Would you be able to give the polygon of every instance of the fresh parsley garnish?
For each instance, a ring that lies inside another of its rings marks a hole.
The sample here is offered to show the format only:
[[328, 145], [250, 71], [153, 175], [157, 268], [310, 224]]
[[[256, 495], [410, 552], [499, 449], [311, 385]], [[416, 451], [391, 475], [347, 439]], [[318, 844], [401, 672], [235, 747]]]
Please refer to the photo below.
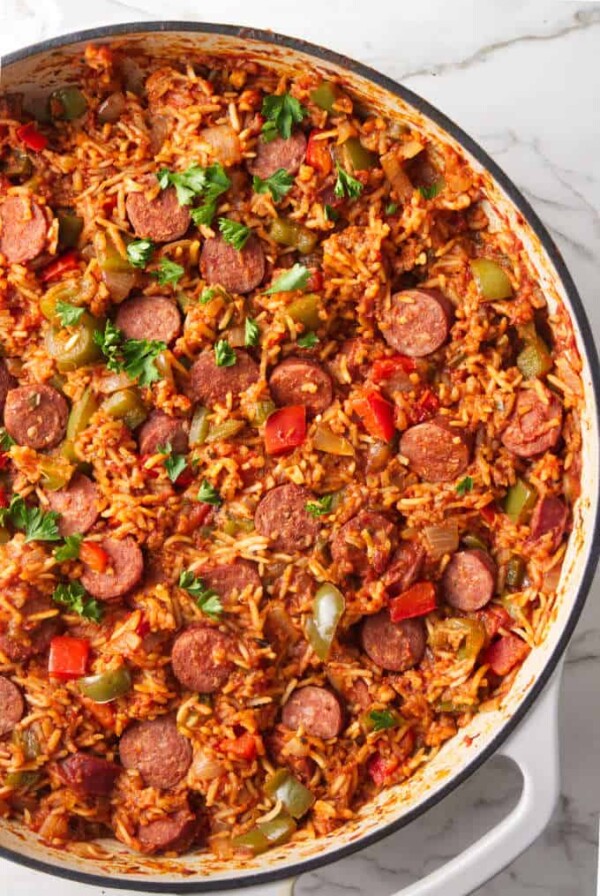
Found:
[[398, 207], [397, 203], [391, 202], [386, 206], [385, 211], [386, 215], [391, 215], [395, 214], [398, 208]]
[[157, 175], [159, 183], [163, 190], [172, 185], [176, 191], [179, 204], [183, 206], [190, 205], [195, 197], [203, 196], [205, 203], [190, 211], [192, 219], [197, 226], [204, 224], [210, 226], [216, 210], [216, 204], [218, 197], [229, 189], [231, 182], [221, 164], [217, 163], [205, 168], [197, 165], [192, 166], [183, 172], [172, 172], [167, 169], [161, 169]]
[[297, 345], [302, 348], [313, 348], [319, 341], [319, 339], [314, 332], [311, 331], [304, 334], [297, 339]]
[[256, 321], [248, 317], [245, 322], [245, 346], [249, 347], [258, 345], [260, 336], [260, 330]]
[[107, 360], [106, 365], [108, 369], [114, 372], [124, 371], [132, 379], [138, 378], [139, 385], [147, 385], [161, 378], [160, 374], [154, 363], [159, 354], [167, 348], [166, 343], [154, 340], [124, 340], [122, 331], [108, 319], [104, 331], [95, 331], [93, 340], [98, 344]]
[[462, 496], [468, 493], [472, 490], [473, 486], [473, 480], [471, 476], [466, 476], [460, 481], [456, 487], [456, 492]]
[[244, 247], [251, 234], [251, 229], [245, 225], [228, 218], [222, 217], [218, 219], [219, 229], [225, 241], [234, 247], [237, 251], [241, 251]]
[[215, 506], [220, 506], [223, 502], [223, 501], [218, 491], [208, 480], [204, 479], [200, 487], [198, 494], [198, 500], [203, 503], [209, 504]]
[[186, 468], [187, 464], [185, 456], [173, 453], [171, 443], [169, 441], [164, 445], [158, 446], [158, 450], [161, 454], [165, 455], [164, 466], [171, 482], [175, 483], [178, 478]]
[[328, 221], [335, 222], [339, 219], [340, 216], [338, 211], [335, 208], [328, 204], [324, 204], [324, 211], [325, 217]]
[[72, 581], [67, 584], [59, 584], [54, 591], [52, 595], [53, 601], [84, 618], [98, 622], [102, 619], [103, 611], [101, 604], [89, 596], [86, 590], [79, 581]]
[[198, 227], [202, 225], [211, 226], [216, 210], [216, 202], [207, 202], [191, 210], [190, 214], [194, 224]]
[[280, 168], [264, 180], [257, 175], [253, 175], [253, 191], [259, 194], [270, 192], [274, 202], [280, 201], [289, 191], [293, 185], [294, 181], [293, 176], [289, 174], [285, 168]]
[[133, 267], [140, 268], [145, 268], [150, 261], [154, 251], [154, 243], [149, 239], [139, 239], [131, 241], [127, 246], [126, 252], [129, 262]]
[[161, 189], [166, 189], [170, 186], [174, 187], [176, 191], [178, 203], [182, 206], [190, 205], [194, 197], [203, 193], [206, 182], [206, 169], [198, 165], [194, 165], [182, 172], [173, 172], [168, 169], [164, 168], [158, 172], [157, 177]]
[[65, 537], [64, 544], [54, 550], [54, 556], [58, 563], [73, 559], [77, 559], [79, 555], [81, 543], [83, 539], [83, 535], [79, 534], [74, 534]]
[[342, 198], [346, 197], [351, 198], [355, 198], [359, 197], [362, 191], [363, 187], [360, 181], [354, 178], [336, 162], [337, 177], [334, 189], [335, 197]]
[[382, 730], [398, 727], [401, 723], [401, 719], [395, 712], [388, 710], [374, 710], [369, 713], [369, 719], [372, 724], [372, 730], [376, 732]]
[[118, 373], [122, 368], [119, 359], [120, 348], [123, 335], [121, 330], [111, 321], [107, 319], [104, 331], [96, 330], [94, 333], [94, 342], [99, 346], [107, 361], [106, 365], [108, 369]]
[[270, 295], [282, 292], [305, 289], [310, 277], [310, 271], [303, 265], [296, 263], [292, 268], [285, 271], [276, 279], [269, 289], [265, 290], [265, 294]]
[[218, 367], [229, 367], [235, 365], [237, 357], [235, 352], [226, 339], [216, 341], [214, 348], [215, 362]]
[[80, 320], [85, 310], [85, 308], [72, 305], [72, 304], [62, 300], [57, 300], [55, 308], [56, 314], [59, 319], [62, 326], [67, 327], [76, 325]]
[[207, 587], [200, 578], [196, 577], [190, 570], [183, 570], [180, 575], [178, 583], [180, 587], [187, 591], [195, 600], [197, 605], [202, 612], [210, 618], [218, 619], [224, 610], [219, 597], [215, 591]]
[[216, 288], [205, 288], [202, 292], [199, 299], [200, 304], [207, 304], [218, 294], [219, 290]]
[[152, 271], [152, 276], [156, 277], [159, 285], [176, 284], [181, 278], [186, 270], [180, 265], [164, 257], [160, 259], [158, 271]]
[[0, 451], [7, 452], [16, 443], [8, 433], [4, 427], [0, 427]]
[[315, 517], [329, 514], [332, 510], [333, 498], [333, 494], [325, 495], [313, 502], [308, 502], [305, 506], [308, 513]]
[[423, 198], [427, 200], [430, 200], [436, 197], [441, 191], [444, 185], [444, 181], [441, 179], [429, 186], [423, 186], [419, 187], [419, 191]]
[[290, 139], [293, 125], [301, 122], [307, 113], [306, 109], [301, 105], [299, 101], [287, 93], [280, 95], [269, 95], [264, 98], [261, 111], [263, 116], [266, 120], [262, 127], [262, 133], [264, 141], [269, 142], [279, 135], [285, 139]]
[[3, 523], [8, 517], [16, 528], [25, 532], [25, 542], [40, 541], [59, 541], [61, 537], [58, 531], [57, 522], [59, 514], [53, 511], [43, 512], [40, 507], [29, 507], [20, 495], [13, 495], [9, 507], [3, 508], [2, 521]]

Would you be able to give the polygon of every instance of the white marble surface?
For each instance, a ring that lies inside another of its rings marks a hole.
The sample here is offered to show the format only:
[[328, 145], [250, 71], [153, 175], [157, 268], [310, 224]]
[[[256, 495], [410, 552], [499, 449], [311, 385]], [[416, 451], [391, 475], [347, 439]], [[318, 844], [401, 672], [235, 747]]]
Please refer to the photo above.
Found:
[[[418, 2], [319, 0], [290, 3], [280, 0], [222, 0], [215, 6], [191, 0], [91, 0], [59, 0], [58, 15], [53, 0], [0, 0], [0, 53], [51, 34], [108, 23], [167, 17], [226, 22], [264, 27], [320, 43], [364, 61], [409, 86], [438, 106], [478, 140], [521, 187], [553, 234], [578, 285], [596, 334], [600, 337], [600, 299], [598, 286], [600, 259], [600, 3], [562, 0], [424, 0]], [[478, 891], [479, 896], [590, 896], [595, 895], [600, 797], [600, 735], [598, 689], [600, 669], [600, 580], [598, 576], [569, 650], [562, 688], [560, 715], [563, 785], [560, 803], [545, 834], [512, 865]], [[519, 776], [507, 765], [492, 761], [462, 788], [411, 827], [353, 857], [300, 879], [295, 896], [387, 896], [442, 863], [506, 813], [519, 793]], [[54, 896], [100, 896], [105, 891], [47, 878], [0, 862], [0, 893], [12, 896], [32, 896], [42, 889]]]

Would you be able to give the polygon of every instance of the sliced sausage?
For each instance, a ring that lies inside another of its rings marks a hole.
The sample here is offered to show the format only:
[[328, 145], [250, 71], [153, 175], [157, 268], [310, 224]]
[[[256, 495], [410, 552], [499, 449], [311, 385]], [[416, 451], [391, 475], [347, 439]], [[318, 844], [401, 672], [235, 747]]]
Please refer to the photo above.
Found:
[[344, 721], [342, 706], [338, 697], [327, 689], [316, 686], [307, 686], [295, 690], [290, 697], [283, 708], [282, 715], [282, 721], [285, 726], [293, 730], [302, 727], [308, 735], [325, 739], [336, 737], [342, 730]]
[[255, 527], [258, 534], [270, 537], [272, 549], [288, 552], [301, 551], [313, 545], [319, 530], [319, 525], [316, 519], [307, 512], [306, 505], [313, 500], [312, 494], [302, 486], [289, 483], [271, 489], [260, 501], [255, 511]]
[[90, 530], [99, 516], [99, 492], [94, 482], [82, 473], [76, 472], [71, 479], [67, 486], [56, 491], [48, 491], [47, 496], [49, 505], [51, 510], [60, 514], [58, 525], [59, 532], [64, 537], [75, 534], [84, 534]]
[[169, 444], [174, 453], [186, 454], [188, 450], [188, 440], [187, 423], [182, 419], [170, 416], [161, 411], [155, 410], [150, 414], [148, 418], [139, 429], [138, 438], [139, 450], [141, 455], [152, 455], [157, 453], [159, 449]]
[[[188, 207], [179, 205], [175, 188], [170, 186], [154, 195], [157, 182], [154, 177], [147, 177], [140, 183], [142, 190], [129, 193], [126, 200], [126, 209], [129, 220], [137, 236], [141, 238], [147, 238], [157, 243], [169, 242], [179, 239], [184, 236], [190, 224], [190, 213]], [[154, 198], [147, 198], [147, 192], [151, 188]]]
[[336, 354], [330, 362], [330, 368], [336, 380], [340, 383], [348, 385], [352, 382], [366, 377], [368, 371], [370, 354], [372, 346], [367, 340], [356, 337], [344, 341], [340, 346]]
[[178, 731], [175, 719], [171, 714], [153, 720], [135, 723], [125, 731], [120, 740], [119, 753], [122, 765], [127, 769], [135, 769], [139, 771], [147, 785], [159, 788], [168, 789], [172, 788], [186, 775], [192, 760], [192, 750], [189, 740]]
[[19, 444], [38, 450], [42, 450], [54, 447], [64, 438], [69, 410], [66, 400], [54, 387], [44, 384], [33, 384], [12, 389], [7, 393], [4, 414], [4, 422], [9, 435]]
[[210, 146], [213, 155], [222, 165], [227, 166], [235, 165], [240, 162], [242, 157], [241, 152], [240, 139], [236, 131], [229, 124], [223, 124], [206, 127], [202, 129], [199, 134], [200, 138]]
[[0, 253], [4, 255], [9, 263], [23, 263], [31, 260], [40, 254], [45, 247], [48, 230], [48, 223], [42, 208], [36, 203], [17, 196], [8, 196], [0, 205]]
[[210, 565], [202, 566], [196, 571], [198, 576], [207, 587], [213, 590], [222, 598], [226, 598], [233, 592], [240, 593], [249, 587], [254, 591], [261, 587], [261, 581], [255, 565], [246, 560], [236, 560], [229, 564], [220, 566]]
[[404, 432], [400, 441], [400, 454], [408, 459], [411, 470], [423, 479], [432, 482], [441, 482], [452, 481], [465, 471], [470, 461], [470, 448], [468, 438], [461, 428], [451, 427], [444, 418], [438, 417], [432, 420], [413, 426]]
[[317, 362], [303, 359], [290, 357], [278, 364], [274, 369], [269, 380], [269, 387], [273, 398], [277, 405], [281, 406], [294, 405], [304, 405], [309, 415], [316, 415], [324, 412], [333, 400], [333, 389], [331, 377]]
[[358, 514], [345, 523], [334, 536], [331, 545], [331, 556], [343, 574], [353, 574], [364, 576], [370, 571], [378, 575], [386, 568], [391, 554], [397, 543], [397, 534], [395, 525], [382, 514], [362, 509]]
[[548, 533], [553, 533], [550, 542], [550, 550], [555, 551], [560, 543], [565, 530], [568, 517], [568, 509], [565, 504], [560, 498], [553, 496], [547, 496], [540, 499], [535, 506], [530, 520], [531, 540], [536, 541]]
[[252, 235], [247, 241], [242, 250], [238, 250], [224, 240], [222, 236], [218, 236], [205, 240], [200, 257], [200, 268], [202, 276], [209, 285], [219, 285], [229, 292], [241, 294], [248, 293], [260, 284], [264, 277], [265, 271], [265, 257], [260, 241], [256, 236]]
[[181, 633], [174, 642], [171, 657], [173, 671], [176, 677], [186, 688], [205, 694], [216, 692], [224, 685], [233, 669], [233, 664], [229, 658], [234, 646], [233, 638], [215, 628], [199, 624], [190, 626]]
[[444, 572], [443, 579], [443, 588], [446, 601], [452, 606], [465, 612], [469, 612], [481, 609], [491, 600], [495, 590], [497, 570], [495, 562], [485, 551], [478, 549], [472, 549], [455, 553]]
[[25, 709], [24, 701], [21, 693], [18, 687], [9, 679], [0, 675], [0, 737], [4, 736], [12, 730], [24, 715]]
[[198, 825], [196, 817], [189, 809], [183, 809], [172, 814], [139, 826], [137, 834], [142, 851], [150, 854], [167, 851], [180, 853], [186, 851], [192, 844], [197, 835]]
[[402, 354], [418, 358], [428, 355], [440, 348], [446, 341], [453, 318], [453, 305], [440, 291], [433, 289], [408, 289], [392, 295], [389, 306], [384, 307], [381, 317], [380, 328], [387, 343]]
[[100, 797], [109, 795], [121, 770], [120, 766], [103, 758], [83, 752], [77, 752], [60, 762], [57, 770], [60, 778], [70, 789], [84, 796]]
[[395, 552], [388, 567], [385, 572], [382, 579], [384, 586], [390, 595], [394, 596], [408, 589], [419, 577], [425, 557], [425, 552], [422, 546], [417, 543], [409, 541], [403, 541]]
[[[27, 600], [21, 612], [23, 619], [21, 624], [10, 622], [5, 631], [0, 633], [0, 650], [11, 662], [24, 662], [35, 656], [43, 653], [49, 648], [52, 638], [61, 631], [62, 625], [57, 607], [47, 597], [37, 594]], [[47, 613], [52, 610], [54, 615], [41, 620], [34, 617]]]
[[108, 556], [108, 566], [104, 572], [97, 572], [85, 564], [81, 582], [89, 593], [100, 600], [109, 601], [122, 596], [132, 589], [141, 580], [143, 573], [143, 556], [139, 547], [133, 538], [127, 537], [121, 540], [110, 538], [104, 538], [99, 544]]
[[0, 359], [0, 421], [2, 418], [6, 399], [8, 392], [17, 386], [17, 382], [13, 376], [9, 372], [3, 359]]
[[181, 330], [181, 315], [175, 302], [165, 296], [140, 296], [125, 300], [119, 307], [115, 321], [116, 325], [124, 334], [126, 338], [130, 339], [163, 341], [168, 345], [177, 338]]
[[236, 400], [240, 393], [245, 391], [259, 380], [260, 374], [259, 365], [244, 351], [236, 348], [236, 363], [230, 367], [217, 366], [213, 351], [204, 351], [190, 369], [189, 394], [192, 400], [211, 405], [216, 402], [224, 404], [230, 392]]
[[262, 179], [266, 179], [283, 167], [290, 174], [296, 174], [305, 158], [307, 144], [306, 135], [300, 130], [295, 130], [287, 140], [280, 136], [268, 142], [259, 138], [256, 148], [256, 157], [248, 163], [248, 169], [252, 175], [256, 175]]
[[417, 618], [407, 619], [397, 623], [390, 622], [389, 610], [385, 609], [374, 615], [367, 617], [362, 624], [361, 637], [363, 649], [374, 663], [384, 669], [396, 672], [403, 672], [418, 664], [424, 655], [426, 644], [426, 631], [423, 621]]
[[530, 457], [541, 453], [554, 447], [557, 443], [561, 433], [562, 421], [562, 410], [559, 398], [543, 386], [543, 393], [547, 401], [542, 400], [536, 389], [522, 389], [518, 394], [515, 407], [508, 424], [501, 437], [502, 442], [509, 451], [521, 457]]

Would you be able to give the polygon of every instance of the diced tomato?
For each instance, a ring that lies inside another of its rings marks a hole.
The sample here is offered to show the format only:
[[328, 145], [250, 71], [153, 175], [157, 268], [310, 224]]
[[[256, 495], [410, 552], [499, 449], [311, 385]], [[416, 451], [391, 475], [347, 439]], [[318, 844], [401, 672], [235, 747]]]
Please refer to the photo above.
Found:
[[320, 291], [323, 287], [324, 278], [323, 277], [323, 273], [319, 270], [311, 270], [306, 286], [306, 291], [311, 292], [316, 292]]
[[484, 507], [479, 510], [480, 515], [487, 525], [491, 525], [494, 521], [497, 512], [492, 502]]
[[10, 502], [5, 487], [0, 485], [0, 507], [8, 507]]
[[257, 756], [257, 744], [256, 737], [248, 732], [232, 740], [223, 741], [221, 744], [221, 749], [235, 757], [241, 759], [251, 761]]
[[54, 261], [49, 264], [40, 274], [40, 278], [43, 283], [50, 281], [57, 278], [70, 271], [78, 270], [79, 264], [79, 256], [76, 250], [70, 250], [62, 255]]
[[53, 638], [50, 645], [48, 668], [49, 675], [62, 680], [68, 680], [81, 677], [85, 674], [91, 645], [87, 639], [78, 638], [67, 636], [58, 636]]
[[117, 197], [113, 195], [106, 198], [103, 203], [103, 208], [105, 216], [109, 217], [112, 212], [116, 207], [118, 203]]
[[0, 451], [0, 470], [4, 470], [7, 469], [10, 463], [10, 456], [6, 452]]
[[310, 132], [307, 145], [306, 158], [307, 164], [324, 175], [330, 174], [332, 168], [332, 158], [326, 141], [321, 139], [317, 139], [317, 136], [323, 132], [319, 129], [315, 129]]
[[432, 418], [437, 412], [440, 406], [440, 402], [436, 394], [430, 389], [425, 389], [416, 401], [411, 410], [411, 416], [414, 423], [422, 423]]
[[287, 453], [304, 442], [306, 435], [306, 407], [301, 406], [287, 406], [273, 412], [268, 418], [265, 425], [265, 448], [268, 455], [276, 456]]
[[397, 758], [393, 757], [385, 758], [377, 753], [369, 759], [367, 766], [367, 770], [374, 783], [379, 787], [383, 786], [388, 778], [397, 768], [400, 763]]
[[492, 644], [482, 655], [481, 659], [482, 663], [488, 664], [493, 672], [499, 676], [504, 676], [509, 672], [528, 655], [530, 649], [526, 642], [514, 634], [509, 633]]
[[397, 622], [406, 619], [422, 616], [434, 610], [437, 605], [435, 585], [428, 581], [416, 583], [396, 597], [391, 600], [389, 605], [391, 622]]
[[375, 391], [367, 392], [352, 402], [354, 412], [357, 414], [369, 434], [376, 438], [387, 442], [391, 440], [395, 432], [394, 417], [394, 406]]
[[410, 373], [416, 371], [416, 364], [415, 360], [405, 355], [398, 354], [393, 356], [384, 358], [374, 361], [371, 370], [371, 378], [376, 384], [389, 379], [399, 372]]
[[48, 142], [48, 138], [37, 130], [36, 124], [32, 121], [19, 127], [16, 132], [17, 137], [26, 147], [32, 151], [37, 152], [41, 151], [47, 147]]
[[497, 604], [491, 604], [475, 613], [476, 619], [482, 623], [486, 632], [487, 640], [490, 641], [498, 633], [499, 629], [509, 627], [512, 621], [511, 617], [507, 610], [502, 606]]
[[108, 564], [109, 556], [107, 552], [96, 542], [88, 541], [83, 541], [80, 547], [79, 557], [83, 563], [90, 567], [93, 571], [101, 574], [105, 572]]
[[139, 621], [136, 627], [136, 633], [140, 638], [144, 638], [151, 630], [150, 625], [146, 618], [144, 613], [141, 612]]

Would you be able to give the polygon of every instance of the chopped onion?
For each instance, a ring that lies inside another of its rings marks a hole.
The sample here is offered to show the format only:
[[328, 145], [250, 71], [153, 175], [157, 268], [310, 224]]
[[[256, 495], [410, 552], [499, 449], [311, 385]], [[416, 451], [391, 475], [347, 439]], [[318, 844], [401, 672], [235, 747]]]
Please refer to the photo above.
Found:
[[191, 771], [193, 777], [199, 780], [204, 781], [214, 780], [226, 771], [225, 763], [201, 753], [199, 753], [195, 758], [193, 762]]
[[403, 202], [407, 202], [411, 199], [414, 189], [413, 185], [403, 168], [400, 160], [395, 150], [391, 150], [380, 157], [381, 165], [388, 180], [395, 191], [399, 200]]
[[102, 277], [113, 301], [118, 302], [122, 301], [126, 298], [137, 283], [138, 277], [136, 271], [112, 271], [102, 271]]
[[430, 547], [430, 553], [435, 557], [440, 557], [447, 553], [453, 553], [458, 549], [459, 541], [458, 527], [456, 522], [452, 521], [448, 521], [442, 525], [425, 527], [424, 532]]

